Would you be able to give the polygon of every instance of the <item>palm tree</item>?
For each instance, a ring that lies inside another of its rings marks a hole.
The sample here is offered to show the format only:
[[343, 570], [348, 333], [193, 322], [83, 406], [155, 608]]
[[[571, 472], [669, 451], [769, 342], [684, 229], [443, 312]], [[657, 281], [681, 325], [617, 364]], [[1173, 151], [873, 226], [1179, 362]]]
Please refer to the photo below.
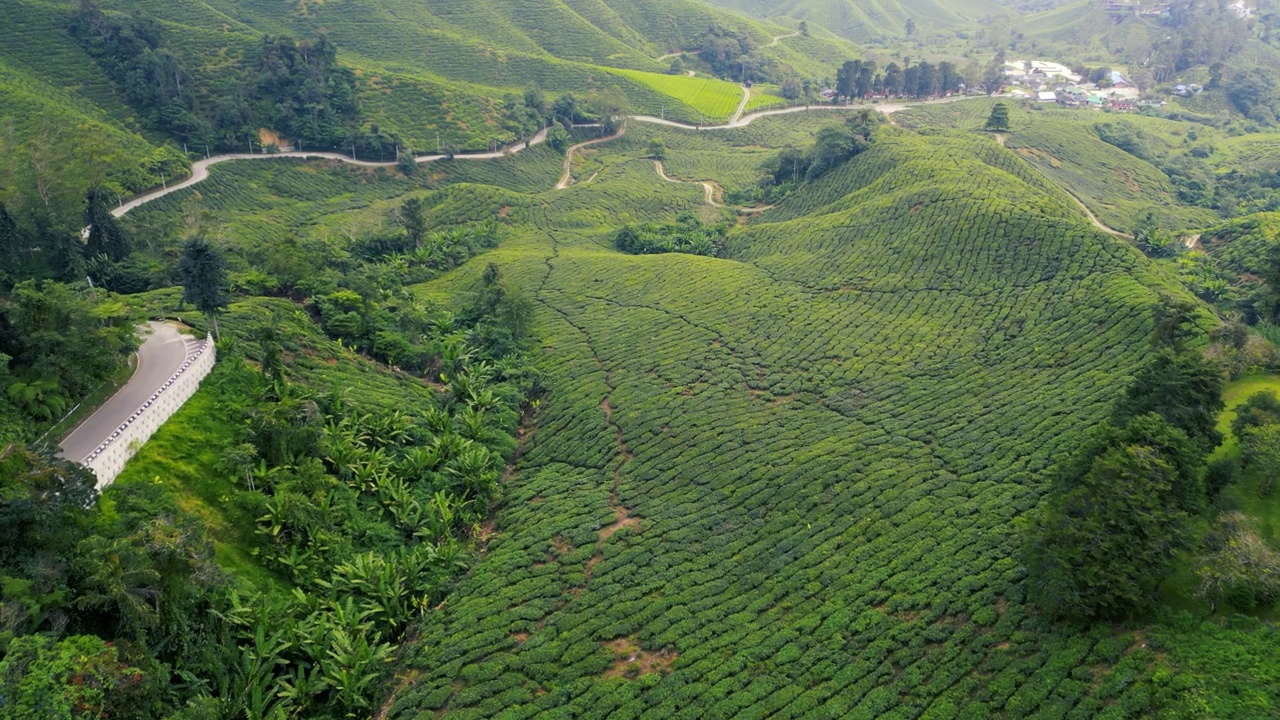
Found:
[[61, 396], [59, 383], [52, 378], [38, 377], [27, 381], [16, 379], [9, 385], [7, 392], [8, 398], [35, 419], [48, 422], [66, 409], [67, 400]]

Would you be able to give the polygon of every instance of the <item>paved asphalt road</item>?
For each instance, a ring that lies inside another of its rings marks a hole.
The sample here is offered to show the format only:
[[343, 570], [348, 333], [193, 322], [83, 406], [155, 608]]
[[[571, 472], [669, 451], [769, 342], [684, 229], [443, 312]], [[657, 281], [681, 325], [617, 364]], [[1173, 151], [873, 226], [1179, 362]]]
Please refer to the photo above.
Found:
[[81, 423], [61, 444], [63, 456], [72, 461], [80, 462], [97, 448], [122, 423], [154, 393], [182, 364], [190, 352], [194, 350], [200, 340], [180, 334], [174, 325], [158, 322], [150, 322], [151, 334], [146, 337], [137, 354], [138, 366], [131, 379], [91, 416]]

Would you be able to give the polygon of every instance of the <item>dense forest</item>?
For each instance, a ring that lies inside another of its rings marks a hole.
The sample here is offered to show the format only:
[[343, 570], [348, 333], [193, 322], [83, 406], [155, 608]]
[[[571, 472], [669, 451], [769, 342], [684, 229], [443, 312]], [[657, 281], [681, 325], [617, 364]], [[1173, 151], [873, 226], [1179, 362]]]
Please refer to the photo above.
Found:
[[268, 150], [258, 131], [269, 127], [299, 147], [317, 149], [351, 149], [358, 156], [377, 158], [396, 157], [397, 138], [381, 134], [375, 125], [364, 128], [358, 107], [354, 72], [337, 64], [337, 48], [323, 35], [300, 41], [292, 37], [263, 35], [258, 45], [244, 49], [239, 72], [219, 74], [216, 82], [183, 66], [182, 59], [167, 46], [171, 42], [162, 24], [140, 13], [103, 13], [96, 0], [83, 0], [69, 30], [120, 87], [126, 99], [148, 124], [171, 135], [191, 150], [204, 154], [215, 151]]

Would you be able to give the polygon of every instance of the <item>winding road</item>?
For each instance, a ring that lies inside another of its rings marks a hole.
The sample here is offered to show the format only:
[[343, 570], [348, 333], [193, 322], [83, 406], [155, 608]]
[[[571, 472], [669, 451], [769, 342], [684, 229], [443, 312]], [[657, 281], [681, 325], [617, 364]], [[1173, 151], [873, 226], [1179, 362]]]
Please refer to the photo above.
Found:
[[[362, 161], [346, 155], [329, 152], [287, 151], [265, 154], [236, 153], [214, 156], [193, 162], [191, 176], [180, 182], [139, 196], [112, 210], [112, 216], [119, 217], [142, 205], [169, 194], [195, 185], [207, 179], [209, 168], [217, 164], [230, 161], [292, 158], [297, 159], [320, 159], [335, 160], [361, 167], [377, 168], [396, 166], [396, 161], [384, 162]], [[545, 142], [547, 133], [545, 127], [527, 141], [518, 141], [496, 152], [476, 153], [458, 153], [453, 156], [457, 160], [484, 160], [499, 159], [519, 152], [526, 147], [531, 147]], [[447, 159], [446, 154], [433, 154], [414, 157], [415, 163], [421, 164]]]
[[137, 367], [131, 378], [105, 403], [85, 420], [60, 443], [63, 457], [75, 462], [81, 462], [110, 437], [112, 433], [149, 399], [182, 365], [185, 360], [201, 344], [201, 340], [180, 334], [176, 325], [153, 321], [148, 324], [151, 331], [137, 351]]
[[[346, 155], [329, 152], [288, 151], [271, 154], [238, 153], [215, 156], [193, 162], [191, 175], [182, 181], [136, 197], [112, 210], [112, 216], [119, 217], [149, 202], [198, 184], [207, 179], [210, 167], [223, 162], [275, 159], [320, 159], [337, 161], [361, 167], [378, 168], [390, 168], [396, 165], [395, 161], [381, 162], [358, 160]], [[627, 118], [639, 122], [693, 131], [717, 131], [745, 127], [758, 118], [801, 112], [816, 111], [838, 112], [871, 108], [887, 116], [910, 107], [959, 101], [971, 98], [963, 96], [915, 103], [892, 103], [872, 105], [824, 105], [802, 106], [765, 110], [743, 115], [739, 114], [748, 100], [745, 96], [735, 117], [725, 124], [697, 126], [647, 115], [634, 115]], [[546, 141], [547, 130], [543, 129], [526, 141], [519, 141], [495, 152], [454, 154], [454, 160], [492, 160], [504, 158]], [[573, 146], [566, 152], [565, 170], [555, 187], [558, 191], [573, 185], [569, 171], [572, 155], [577, 149], [617, 138], [626, 130], [612, 136], [590, 140]], [[414, 157], [415, 163], [422, 164], [447, 159], [445, 154], [432, 154]]]

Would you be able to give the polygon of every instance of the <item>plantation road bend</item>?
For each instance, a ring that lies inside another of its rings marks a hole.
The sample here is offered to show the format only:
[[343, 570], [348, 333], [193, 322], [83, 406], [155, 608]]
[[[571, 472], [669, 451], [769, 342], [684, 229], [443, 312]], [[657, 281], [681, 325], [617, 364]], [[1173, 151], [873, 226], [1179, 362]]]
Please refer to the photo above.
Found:
[[151, 321], [145, 325], [145, 337], [136, 354], [136, 368], [130, 379], [109, 399], [64, 439], [60, 444], [62, 456], [74, 462], [81, 462], [111, 436], [113, 432], [144, 404], [183, 364], [199, 345], [201, 340], [181, 333], [177, 325], [166, 322]]

